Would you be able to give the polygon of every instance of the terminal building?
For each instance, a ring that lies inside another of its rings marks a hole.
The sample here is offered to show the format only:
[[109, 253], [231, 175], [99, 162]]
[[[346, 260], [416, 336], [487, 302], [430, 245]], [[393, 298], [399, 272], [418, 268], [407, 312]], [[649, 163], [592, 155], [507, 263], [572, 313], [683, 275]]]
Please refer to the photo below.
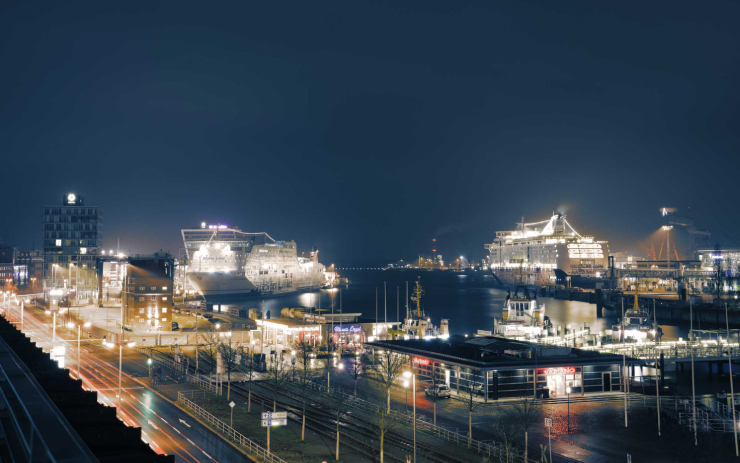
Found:
[[[542, 345], [492, 336], [468, 338], [456, 335], [447, 339], [374, 341], [366, 343], [367, 347], [390, 351], [409, 356], [410, 365], [420, 382], [430, 385], [443, 383], [448, 385], [453, 392], [463, 395], [471, 392], [482, 397], [485, 401], [514, 397], [566, 397], [569, 387], [571, 395], [619, 391], [622, 383], [622, 356], [559, 346]], [[627, 358], [627, 366], [641, 364], [639, 360]]]

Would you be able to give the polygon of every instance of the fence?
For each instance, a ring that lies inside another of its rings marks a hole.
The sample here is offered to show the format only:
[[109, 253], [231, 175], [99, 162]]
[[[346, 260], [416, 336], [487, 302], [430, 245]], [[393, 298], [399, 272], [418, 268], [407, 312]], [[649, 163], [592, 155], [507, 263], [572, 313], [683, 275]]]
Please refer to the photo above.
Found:
[[[266, 463], [287, 463], [273, 454], [235, 430], [231, 427], [186, 397], [186, 393], [178, 392], [178, 402], [180, 402], [195, 412], [198, 417], [206, 421], [222, 435], [243, 447], [247, 452]], [[202, 391], [204, 395], [206, 391]]]

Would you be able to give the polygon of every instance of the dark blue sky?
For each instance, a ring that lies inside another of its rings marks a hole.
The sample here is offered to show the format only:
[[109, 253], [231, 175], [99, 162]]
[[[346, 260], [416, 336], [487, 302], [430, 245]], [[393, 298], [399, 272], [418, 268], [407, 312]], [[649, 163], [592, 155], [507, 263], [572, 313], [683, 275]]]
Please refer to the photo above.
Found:
[[104, 208], [106, 248], [120, 237], [123, 247], [138, 252], [181, 247], [179, 229], [205, 221], [227, 223], [322, 249], [325, 262], [410, 257], [427, 250], [434, 235], [446, 257], [468, 252], [480, 256], [496, 230], [509, 229], [523, 215], [532, 221], [546, 219], [552, 210], [564, 210], [577, 230], [610, 240], [612, 250], [639, 250], [634, 242], [660, 226], [659, 206], [689, 207], [702, 226], [736, 237], [740, 222], [736, 197], [739, 166], [740, 5], [736, 2], [276, 2], [97, 2], [2, 3], [0, 14], [0, 149], [4, 203], [0, 233], [5, 241], [26, 248], [40, 241], [43, 204], [57, 203], [65, 192], [74, 191]]

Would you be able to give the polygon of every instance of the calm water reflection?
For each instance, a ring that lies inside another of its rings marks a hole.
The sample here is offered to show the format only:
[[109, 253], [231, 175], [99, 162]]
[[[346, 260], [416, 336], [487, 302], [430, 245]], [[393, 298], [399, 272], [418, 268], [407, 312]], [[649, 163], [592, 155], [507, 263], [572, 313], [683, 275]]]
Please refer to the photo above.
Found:
[[[406, 282], [410, 293], [418, 276], [425, 291], [421, 304], [434, 323], [439, 326], [440, 318], [449, 319], [451, 334], [473, 333], [480, 329], [492, 330], [494, 317], [501, 317], [502, 308], [506, 295], [506, 290], [496, 288], [494, 279], [488, 272], [469, 275], [439, 272], [356, 270], [341, 271], [342, 277], [348, 277], [353, 283], [341, 289], [341, 305], [344, 313], [360, 313], [369, 318], [376, 318], [376, 288], [378, 292], [377, 317], [381, 320], [396, 321], [398, 316], [402, 319], [405, 313]], [[595, 305], [580, 302], [559, 300], [548, 298], [539, 298], [540, 303], [545, 303], [546, 311], [554, 326], [572, 324], [573, 328], [581, 327], [587, 322], [594, 333], [609, 329], [619, 315], [615, 312], [605, 312], [605, 318], [597, 318]], [[272, 318], [279, 317], [281, 307], [320, 307], [330, 309], [333, 302], [336, 313], [340, 310], [340, 292], [322, 291], [261, 299], [249, 299], [228, 304], [249, 308], [253, 307], [269, 311]], [[666, 340], [686, 335], [686, 328], [664, 326]], [[384, 302], [384, 281], [387, 289]]]

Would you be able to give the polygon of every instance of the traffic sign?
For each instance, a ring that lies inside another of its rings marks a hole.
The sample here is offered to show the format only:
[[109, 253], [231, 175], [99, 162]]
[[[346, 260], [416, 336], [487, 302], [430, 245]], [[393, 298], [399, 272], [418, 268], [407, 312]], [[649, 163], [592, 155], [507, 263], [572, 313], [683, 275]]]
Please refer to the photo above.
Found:
[[263, 412], [261, 415], [262, 420], [288, 419], [287, 418], [287, 412], [282, 411], [284, 412]]
[[233, 402], [233, 401], [229, 403], [229, 406], [232, 408], [236, 405], [235, 402]]
[[552, 427], [552, 419], [550, 418], [545, 418], [545, 427], [549, 427], [548, 428]]
[[287, 425], [287, 419], [274, 419], [270, 420], [262, 420], [262, 427], [282, 426]]

